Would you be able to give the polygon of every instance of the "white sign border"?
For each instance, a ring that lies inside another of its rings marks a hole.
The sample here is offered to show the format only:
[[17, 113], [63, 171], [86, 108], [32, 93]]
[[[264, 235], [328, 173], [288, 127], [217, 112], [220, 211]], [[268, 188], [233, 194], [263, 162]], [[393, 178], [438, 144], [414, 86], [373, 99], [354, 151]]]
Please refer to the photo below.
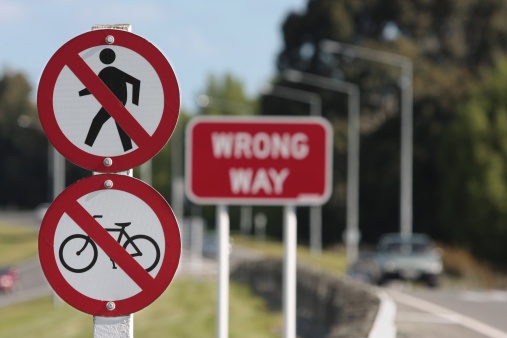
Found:
[[[215, 205], [219, 204], [232, 205], [267, 205], [271, 206], [282, 205], [309, 206], [318, 206], [327, 202], [331, 196], [333, 149], [333, 130], [331, 125], [327, 119], [319, 116], [198, 116], [191, 119], [188, 123], [185, 130], [185, 166], [184, 170], [185, 178], [185, 194], [191, 201], [197, 204], [208, 205]], [[257, 198], [253, 197], [223, 198], [219, 197], [207, 198], [199, 197], [192, 192], [192, 179], [190, 169], [192, 165], [191, 153], [192, 143], [191, 133], [196, 124], [205, 122], [221, 124], [224, 123], [273, 123], [296, 124], [316, 123], [321, 125], [325, 129], [326, 135], [326, 141], [325, 186], [325, 190], [323, 194], [318, 196], [306, 195], [301, 195], [295, 198], [265, 198], [261, 197]]]

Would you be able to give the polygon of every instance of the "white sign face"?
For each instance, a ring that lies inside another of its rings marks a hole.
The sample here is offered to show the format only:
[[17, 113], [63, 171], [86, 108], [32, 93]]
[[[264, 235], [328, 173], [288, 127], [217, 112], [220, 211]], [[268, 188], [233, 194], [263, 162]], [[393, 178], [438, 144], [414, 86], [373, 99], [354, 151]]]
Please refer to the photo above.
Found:
[[78, 36], [64, 44], [51, 58], [42, 73], [38, 88], [37, 105], [41, 125], [54, 147], [65, 157], [74, 163], [92, 171], [103, 172], [119, 172], [138, 166], [155, 156], [164, 146], [170, 137], [178, 120], [180, 99], [177, 80], [170, 64], [161, 52], [152, 44], [143, 38], [128, 32], [107, 29], [88, 32]]
[[[88, 177], [77, 182], [65, 189], [54, 201], [48, 209], [43, 219], [39, 233], [39, 256], [44, 274], [56, 293], [65, 301], [77, 309], [96, 316], [116, 317], [134, 313], [146, 307], [163, 293], [175, 275], [181, 254], [181, 241], [178, 223], [170, 207], [162, 196], [150, 186], [139, 180], [125, 175], [111, 174], [100, 174]], [[113, 308], [109, 302], [114, 302]]]
[[[55, 232], [54, 247], [55, 258], [60, 271], [68, 283], [78, 292], [90, 298], [97, 299], [114, 299], [119, 300], [131, 297], [139, 293], [141, 289], [115, 262], [111, 260], [101, 247], [91, 242], [87, 234], [68, 215], [64, 214], [59, 222]], [[143, 254], [135, 257], [136, 261], [147, 270], [157, 261], [149, 273], [153, 278], [160, 271], [161, 259], [165, 253], [165, 241], [162, 226], [154, 212], [144, 201], [129, 193], [117, 190], [94, 192], [81, 197], [78, 201], [102, 226], [117, 241], [134, 257], [137, 249]]]
[[[65, 137], [78, 148], [88, 153], [99, 156], [115, 156], [122, 155], [138, 148], [133, 140], [122, 141], [118, 127], [114, 119], [108, 117], [107, 113], [101, 112], [102, 107], [94, 95], [82, 92], [85, 88], [81, 81], [68, 67], [64, 67], [57, 79], [55, 86], [53, 99], [55, 118]], [[137, 53], [127, 48], [119, 46], [98, 46], [87, 49], [79, 54], [92, 70], [97, 74], [107, 74], [108, 70], [114, 68], [128, 75], [123, 83], [117, 84], [125, 94], [125, 107], [150, 136], [155, 132], [161, 121], [164, 107], [164, 95], [162, 85], [156, 71], [146, 59]], [[114, 62], [109, 66], [104, 64], [100, 59], [101, 52], [106, 49], [113, 50], [115, 57]], [[129, 76], [138, 81], [129, 81]], [[101, 114], [105, 115], [101, 120]]]

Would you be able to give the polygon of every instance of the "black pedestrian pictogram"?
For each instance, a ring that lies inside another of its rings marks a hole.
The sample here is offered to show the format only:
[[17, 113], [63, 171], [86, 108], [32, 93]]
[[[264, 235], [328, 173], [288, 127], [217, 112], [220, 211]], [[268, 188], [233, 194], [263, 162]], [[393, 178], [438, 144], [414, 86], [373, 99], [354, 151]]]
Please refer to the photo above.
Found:
[[[98, 76], [125, 107], [128, 98], [127, 87], [127, 83], [129, 83], [133, 86], [132, 97], [132, 103], [138, 105], [139, 101], [140, 87], [141, 81], [135, 78], [113, 66], [109, 66], [104, 68], [99, 72]], [[108, 113], [103, 106], [94, 117], [91, 124], [84, 143], [92, 147], [104, 123], [112, 116]], [[125, 132], [117, 122], [116, 125], [124, 151], [132, 150], [132, 140]], [[99, 57], [102, 63], [108, 65], [113, 63], [116, 57], [115, 52], [109, 48], [105, 48], [100, 53]], [[80, 97], [82, 96], [91, 94], [89, 90], [86, 88], [78, 92]]]

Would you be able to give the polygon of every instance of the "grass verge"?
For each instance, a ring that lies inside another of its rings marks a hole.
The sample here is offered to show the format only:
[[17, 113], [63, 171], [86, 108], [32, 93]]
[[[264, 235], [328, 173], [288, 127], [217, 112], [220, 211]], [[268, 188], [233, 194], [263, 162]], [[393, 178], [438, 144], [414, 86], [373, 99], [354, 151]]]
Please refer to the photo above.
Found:
[[[182, 338], [207, 337], [215, 337], [216, 317], [216, 292], [217, 286], [214, 280], [196, 280], [176, 278], [168, 288], [165, 293], [149, 306], [134, 315], [134, 337], [178, 337]], [[55, 337], [76, 338], [93, 336], [93, 317], [76, 310], [65, 303], [58, 307], [54, 307], [50, 296], [0, 309], [0, 338], [15, 337], [32, 337], [49, 338]], [[266, 303], [261, 299], [253, 295], [246, 287], [231, 283], [229, 308], [230, 316], [229, 336], [238, 338], [279, 337], [277, 333], [281, 328], [282, 314], [270, 312]], [[37, 243], [38, 233], [37, 229], [24, 228], [0, 223], [0, 265], [11, 265], [27, 259], [37, 257]]]
[[[201, 281], [186, 279], [175, 279], [164, 294], [149, 306], [134, 315], [134, 336], [148, 338], [169, 337], [190, 338], [215, 336], [216, 314], [216, 283], [212, 281]], [[23, 304], [14, 305], [0, 310], [0, 338], [21, 337], [29, 337], [50, 338], [54, 337], [77, 338], [93, 337], [93, 321], [92, 316], [76, 310], [65, 304], [60, 307], [53, 307], [50, 297], [46, 297]], [[264, 337], [269, 338], [280, 337], [277, 333], [281, 327], [282, 319], [281, 314], [270, 312], [265, 302], [251, 294], [248, 288], [231, 283], [230, 294], [230, 316], [229, 337], [246, 338]]]
[[0, 223], [0, 265], [11, 265], [27, 259], [37, 257], [38, 254], [37, 249], [38, 229], [34, 228], [27, 228]]
[[[297, 262], [325, 270], [331, 273], [342, 277], [346, 271], [346, 257], [343, 249], [331, 249], [323, 250], [320, 255], [312, 255], [308, 247], [304, 246], [297, 246]], [[252, 238], [239, 235], [233, 235], [234, 245], [238, 245], [262, 252], [267, 256], [280, 258], [283, 257], [283, 243], [272, 241], [258, 241], [252, 240]]]

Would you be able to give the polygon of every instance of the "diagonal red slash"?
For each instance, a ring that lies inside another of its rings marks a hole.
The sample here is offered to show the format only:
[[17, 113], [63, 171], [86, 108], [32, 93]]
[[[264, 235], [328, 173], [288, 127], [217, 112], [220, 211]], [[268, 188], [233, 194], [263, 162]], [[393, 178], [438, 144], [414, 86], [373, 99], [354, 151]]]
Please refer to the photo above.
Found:
[[125, 107], [104, 83], [78, 54], [68, 56], [67, 65], [74, 74], [92, 94], [135, 143], [139, 148], [150, 142], [151, 137], [146, 131]]
[[116, 241], [96, 220], [94, 217], [75, 200], [65, 211], [82, 229], [109, 257], [143, 290], [148, 290], [154, 286], [155, 281], [151, 275]]

